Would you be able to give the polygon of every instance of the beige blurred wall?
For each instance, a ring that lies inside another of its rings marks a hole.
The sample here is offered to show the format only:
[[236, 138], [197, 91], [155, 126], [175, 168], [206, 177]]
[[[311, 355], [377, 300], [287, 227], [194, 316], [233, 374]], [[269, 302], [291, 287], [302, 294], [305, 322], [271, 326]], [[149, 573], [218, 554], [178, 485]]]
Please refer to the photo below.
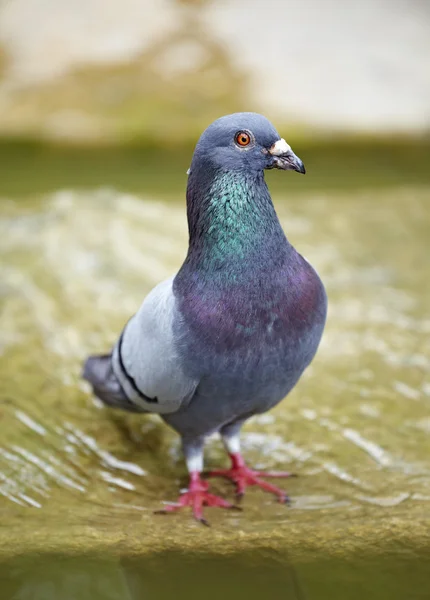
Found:
[[[23, 102], [23, 93], [49, 86], [83, 65], [99, 68], [103, 65], [133, 60], [153, 47], [152, 66], [168, 84], [169, 77], [186, 78], [189, 71], [198, 70], [214, 47], [224, 47], [232, 72], [243, 74], [242, 84], [234, 76], [230, 83], [233, 101], [227, 104], [235, 110], [234, 93], [238, 85], [238, 108], [248, 107], [260, 110], [279, 120], [338, 130], [384, 132], [419, 132], [430, 129], [430, 0], [254, 0], [215, 0], [211, 2], [158, 0], [0, 0], [0, 42], [8, 57], [0, 87], [0, 109], [12, 111], [9, 123], [19, 119], [12, 109], [15, 94]], [[186, 33], [194, 26], [204, 33], [199, 38]], [[21, 111], [21, 120], [30, 111]]]

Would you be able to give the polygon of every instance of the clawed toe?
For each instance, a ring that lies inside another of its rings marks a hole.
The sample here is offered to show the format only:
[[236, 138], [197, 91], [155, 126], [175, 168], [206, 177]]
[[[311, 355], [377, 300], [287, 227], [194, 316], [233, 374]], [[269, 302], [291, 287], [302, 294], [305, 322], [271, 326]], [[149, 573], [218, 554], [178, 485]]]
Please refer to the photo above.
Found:
[[290, 507], [292, 505], [292, 501], [290, 497], [288, 495], [284, 495], [284, 497], [279, 499], [279, 502], [286, 505]]
[[191, 473], [189, 488], [181, 493], [178, 502], [168, 504], [162, 509], [156, 510], [154, 514], [169, 514], [174, 513], [186, 506], [192, 507], [194, 518], [205, 526], [209, 526], [209, 522], [203, 517], [203, 507], [215, 507], [241, 511], [241, 507], [231, 503], [221, 497], [208, 492], [208, 482], [202, 481], [198, 473]]
[[214, 470], [206, 474], [207, 477], [223, 477], [232, 481], [236, 486], [236, 498], [239, 503], [242, 499], [247, 487], [256, 486], [264, 490], [275, 495], [280, 503], [290, 504], [290, 498], [283, 490], [264, 480], [264, 478], [284, 478], [296, 476], [286, 472], [266, 472], [253, 470], [246, 466], [245, 462], [240, 454], [231, 454], [232, 464], [231, 469], [220, 469]]
[[[231, 454], [232, 464], [231, 469], [218, 469], [204, 474], [205, 477], [223, 477], [232, 481], [236, 486], [236, 502], [241, 502], [247, 487], [256, 486], [276, 496], [279, 502], [291, 506], [291, 500], [285, 491], [268, 482], [264, 478], [278, 478], [293, 477], [297, 475], [284, 472], [263, 472], [248, 468], [240, 454]], [[203, 507], [215, 507], [238, 511], [242, 511], [242, 507], [232, 503], [217, 495], [208, 492], [209, 486], [208, 482], [202, 479], [199, 471], [192, 471], [190, 475], [190, 480], [188, 489], [183, 490], [177, 502], [166, 504], [164, 508], [155, 511], [155, 514], [172, 514], [187, 506], [191, 508], [195, 519], [200, 523], [206, 526], [211, 526], [203, 515]]]

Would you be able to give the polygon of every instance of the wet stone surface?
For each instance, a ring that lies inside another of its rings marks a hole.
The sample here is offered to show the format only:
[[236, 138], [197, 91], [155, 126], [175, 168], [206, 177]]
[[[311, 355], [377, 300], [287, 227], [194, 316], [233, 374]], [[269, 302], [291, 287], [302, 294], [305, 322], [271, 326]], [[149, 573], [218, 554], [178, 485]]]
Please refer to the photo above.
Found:
[[[207, 510], [212, 529], [202, 528], [185, 513], [167, 517], [152, 515], [163, 500], [173, 500], [185, 475], [177, 436], [155, 416], [132, 416], [104, 409], [92, 396], [79, 375], [82, 361], [88, 353], [106, 350], [152, 286], [177, 270], [184, 256], [187, 239], [185, 212], [182, 203], [164, 203], [104, 189], [88, 192], [63, 191], [19, 201], [3, 198], [0, 225], [1, 280], [0, 285], [0, 500], [2, 523], [0, 534], [2, 561], [33, 552], [82, 554], [101, 552], [129, 558], [170, 550], [225, 554], [261, 549], [263, 553], [288, 551], [290, 557], [348, 557], [357, 552], [383, 553], [395, 543], [414, 555], [429, 548], [430, 476], [430, 287], [424, 285], [429, 276], [430, 188], [421, 187], [390, 191], [317, 194], [292, 199], [277, 197], [275, 203], [289, 239], [318, 270], [327, 287], [330, 302], [328, 324], [319, 353], [294, 392], [272, 412], [251, 420], [243, 430], [243, 450], [250, 463], [258, 468], [287, 469], [301, 476], [285, 482], [294, 504], [288, 509], [257, 490], [250, 490], [243, 502], [243, 513]], [[219, 439], [213, 439], [207, 444], [206, 465], [212, 467], [227, 463]], [[233, 490], [227, 482], [211, 480], [211, 489], [233, 500]]]

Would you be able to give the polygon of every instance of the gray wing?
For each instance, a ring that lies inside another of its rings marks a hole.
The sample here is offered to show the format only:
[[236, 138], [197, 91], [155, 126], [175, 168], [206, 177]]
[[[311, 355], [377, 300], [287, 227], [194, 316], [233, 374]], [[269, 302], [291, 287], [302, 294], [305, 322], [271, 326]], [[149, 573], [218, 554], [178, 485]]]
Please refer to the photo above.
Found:
[[143, 410], [163, 414], [176, 412], [182, 404], [188, 402], [194, 393], [199, 381], [186, 375], [183, 370], [181, 360], [174, 341], [173, 325], [176, 319], [180, 318], [172, 288], [173, 277], [155, 287], [147, 297], [139, 310], [126, 325], [121, 336], [113, 350], [112, 359], [113, 370], [128, 398]]

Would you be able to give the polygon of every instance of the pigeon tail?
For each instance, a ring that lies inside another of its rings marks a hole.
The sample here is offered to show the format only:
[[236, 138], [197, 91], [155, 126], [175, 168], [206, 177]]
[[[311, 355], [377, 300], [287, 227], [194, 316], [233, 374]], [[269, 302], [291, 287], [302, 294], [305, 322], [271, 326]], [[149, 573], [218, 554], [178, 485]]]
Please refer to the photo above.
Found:
[[142, 408], [133, 403], [126, 395], [121, 385], [112, 368], [112, 354], [106, 354], [104, 355], [95, 355], [88, 357], [84, 364], [82, 377], [90, 383], [96, 396], [109, 407], [122, 409], [131, 412], [145, 412]]

